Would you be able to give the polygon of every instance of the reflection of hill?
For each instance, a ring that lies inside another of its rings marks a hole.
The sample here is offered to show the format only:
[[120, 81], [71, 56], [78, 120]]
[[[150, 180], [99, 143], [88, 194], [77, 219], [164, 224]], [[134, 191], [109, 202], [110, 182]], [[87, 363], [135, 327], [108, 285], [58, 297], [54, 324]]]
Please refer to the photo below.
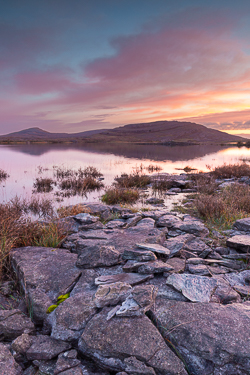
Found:
[[208, 154], [215, 153], [229, 147], [216, 145], [205, 145], [183, 146], [178, 146], [148, 145], [124, 144], [101, 144], [76, 145], [56, 144], [52, 145], [46, 144], [40, 145], [38, 144], [22, 145], [5, 146], [16, 152], [19, 152], [35, 156], [39, 156], [52, 151], [58, 151], [75, 150], [86, 152], [112, 154], [129, 158], [146, 159], [157, 161], [163, 161], [167, 160], [176, 161], [183, 161], [202, 157]]

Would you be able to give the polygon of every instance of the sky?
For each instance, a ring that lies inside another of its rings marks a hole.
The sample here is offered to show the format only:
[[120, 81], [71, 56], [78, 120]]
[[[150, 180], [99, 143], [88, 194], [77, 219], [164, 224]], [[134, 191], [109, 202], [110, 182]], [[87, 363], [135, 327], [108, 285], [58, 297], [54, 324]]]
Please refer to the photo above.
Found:
[[250, 0], [237, 0], [137, 0], [0, 0], [0, 135], [32, 127], [37, 127], [52, 132], [66, 132], [71, 133], [104, 128], [112, 128], [126, 124], [164, 120], [191, 121], [234, 134], [250, 134]]

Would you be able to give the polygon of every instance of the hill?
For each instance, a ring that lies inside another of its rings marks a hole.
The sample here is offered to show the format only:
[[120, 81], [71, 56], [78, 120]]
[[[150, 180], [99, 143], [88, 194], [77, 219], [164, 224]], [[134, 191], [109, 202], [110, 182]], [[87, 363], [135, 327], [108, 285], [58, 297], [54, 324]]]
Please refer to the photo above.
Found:
[[70, 134], [66, 133], [51, 133], [38, 128], [31, 128], [1, 136], [0, 137], [0, 143], [31, 142], [49, 142], [58, 143], [63, 142], [100, 143], [117, 143], [164, 144], [187, 144], [226, 143], [242, 141], [246, 141], [245, 138], [236, 136], [223, 132], [205, 127], [205, 126], [190, 122], [168, 121], [156, 121], [158, 122], [143, 123], [126, 125], [112, 129], [101, 129]]
[[210, 143], [237, 142], [246, 139], [223, 132], [205, 127], [205, 126], [190, 122], [168, 121], [159, 121], [157, 122], [143, 123], [126, 125], [91, 136], [91, 140], [104, 140], [112, 142], [118, 142], [122, 140], [125, 142], [166, 143], [172, 142], [179, 143], [186, 143], [190, 144], [195, 143]]

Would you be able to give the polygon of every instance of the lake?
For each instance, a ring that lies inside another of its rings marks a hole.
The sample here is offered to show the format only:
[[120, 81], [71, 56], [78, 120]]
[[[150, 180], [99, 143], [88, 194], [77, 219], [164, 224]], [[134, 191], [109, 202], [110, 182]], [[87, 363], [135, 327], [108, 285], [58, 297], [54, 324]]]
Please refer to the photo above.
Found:
[[[0, 202], [6, 202], [15, 197], [28, 198], [32, 193], [34, 184], [36, 177], [53, 177], [53, 167], [57, 166], [62, 167], [75, 169], [93, 166], [103, 173], [105, 186], [111, 185], [117, 175], [124, 173], [131, 173], [134, 169], [142, 164], [146, 167], [149, 165], [157, 165], [163, 168], [161, 172], [174, 173], [182, 173], [181, 169], [188, 166], [204, 171], [208, 171], [208, 166], [214, 167], [226, 163], [237, 163], [243, 158], [250, 158], [250, 149], [234, 147], [229, 147], [214, 145], [176, 146], [172, 147], [168, 146], [155, 145], [101, 144], [90, 144], [86, 146], [77, 145], [57, 144], [52, 145], [44, 144], [27, 144], [23, 145], [0, 145], [0, 168], [6, 171], [11, 176], [0, 183]], [[77, 196], [64, 199], [62, 203], [66, 205], [89, 201], [98, 201], [103, 191], [89, 193], [86, 197], [81, 197]], [[44, 195], [53, 198], [53, 192]]]

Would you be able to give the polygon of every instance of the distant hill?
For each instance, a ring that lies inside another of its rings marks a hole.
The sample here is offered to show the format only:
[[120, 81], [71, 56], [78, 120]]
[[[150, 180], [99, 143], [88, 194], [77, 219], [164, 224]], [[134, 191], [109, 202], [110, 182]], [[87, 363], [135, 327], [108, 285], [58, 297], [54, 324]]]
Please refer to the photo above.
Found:
[[205, 127], [205, 126], [190, 122], [168, 121], [158, 121], [156, 122], [133, 124], [123, 126], [112, 129], [102, 129], [71, 134], [65, 133], [51, 133], [38, 128], [31, 128], [12, 133], [6, 135], [0, 136], [0, 143], [27, 141], [34, 142], [62, 142], [105, 143], [136, 143], [171, 144], [224, 143], [243, 141], [247, 140], [242, 137], [231, 135], [227, 133]]
[[91, 136], [91, 139], [111, 141], [137, 142], [144, 142], [167, 143], [171, 142], [182, 143], [211, 143], [232, 142], [245, 140], [245, 138], [236, 136], [223, 132], [205, 127], [205, 126], [190, 122], [168, 121], [156, 121], [158, 122], [143, 123], [126, 125]]

